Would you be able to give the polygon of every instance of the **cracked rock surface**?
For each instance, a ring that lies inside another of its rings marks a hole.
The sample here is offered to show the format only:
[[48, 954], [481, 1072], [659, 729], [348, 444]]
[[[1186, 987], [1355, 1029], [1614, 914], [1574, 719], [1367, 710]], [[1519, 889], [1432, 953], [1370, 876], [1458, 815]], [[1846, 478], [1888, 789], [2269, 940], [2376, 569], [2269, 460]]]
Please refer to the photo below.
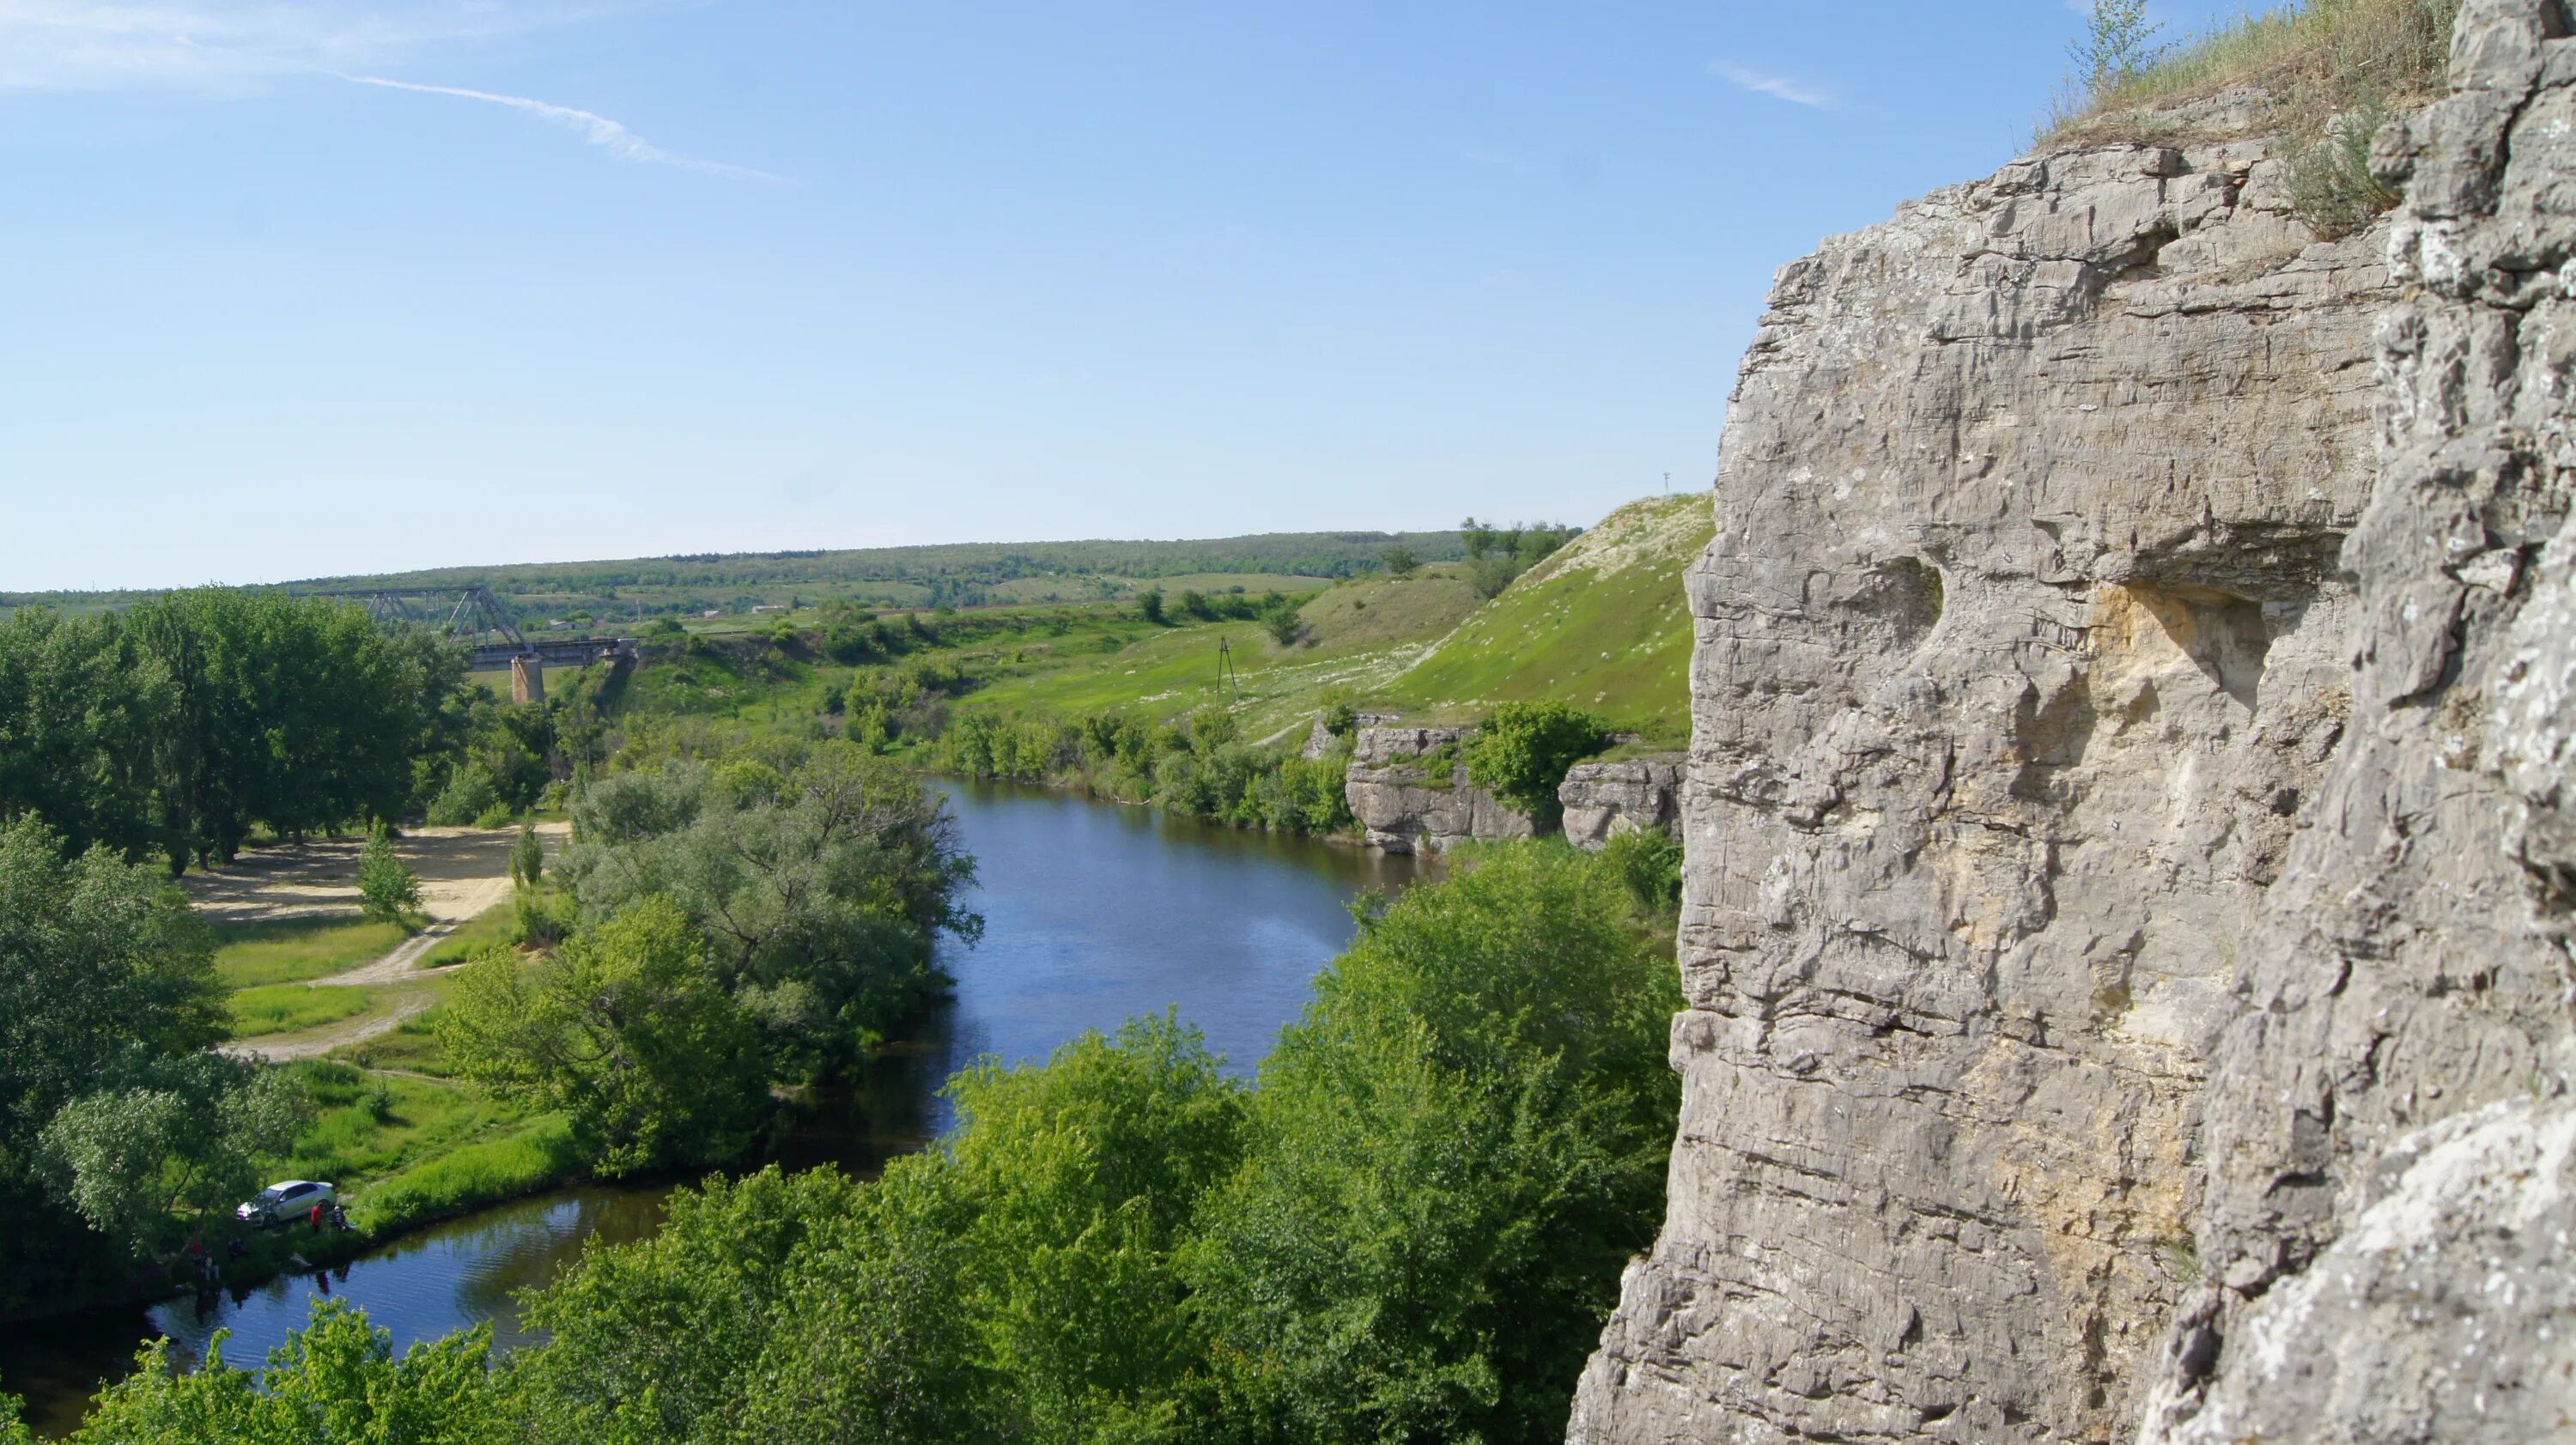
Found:
[[1716, 488], [1717, 537], [1693, 572], [1695, 732], [1681, 799], [1687, 870], [1674, 1060], [1686, 1083], [1662, 1236], [1629, 1273], [1572, 1411], [1574, 1441], [2454, 1441], [2576, 1439], [2576, 1177], [2567, 914], [2576, 886], [2576, 534], [2567, 528], [2576, 332], [2576, 47], [2557, 0], [2468, 0], [2457, 32], [2453, 97], [2381, 135], [2373, 165], [2409, 197], [2398, 216], [2328, 244], [2289, 214], [2279, 159], [2260, 141], [2045, 154], [1924, 200], [1783, 270], [1732, 400]]
[[2190, 1184], [2197, 1107], [2252, 927], [2348, 723], [2356, 597], [2335, 559], [2370, 498], [2375, 317], [2392, 301], [2380, 233], [2323, 245], [2290, 213], [2279, 161], [2259, 142], [2186, 149], [2123, 146], [2039, 156], [1924, 200], [1783, 270], [1731, 404], [1716, 488], [1717, 537], [1688, 579], [1697, 628], [1694, 737], [1681, 804], [1688, 863], [1681, 955], [1688, 1005], [1672, 1036], [1686, 1091], [1661, 1239], [1631, 1271], [1573, 1412], [1580, 1442], [1864, 1440], [2107, 1441], [2132, 1431], [2173, 1303], [2196, 1282]]

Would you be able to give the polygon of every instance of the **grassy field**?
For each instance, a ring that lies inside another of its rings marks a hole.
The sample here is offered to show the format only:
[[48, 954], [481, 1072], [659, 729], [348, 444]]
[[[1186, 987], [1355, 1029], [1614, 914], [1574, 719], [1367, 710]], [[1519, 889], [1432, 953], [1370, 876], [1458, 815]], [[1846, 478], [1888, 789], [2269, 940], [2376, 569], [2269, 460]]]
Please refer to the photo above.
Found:
[[332, 1180], [360, 1228], [379, 1235], [541, 1189], [566, 1177], [575, 1168], [568, 1128], [558, 1115], [529, 1116], [457, 1083], [370, 1070], [337, 1060], [292, 1064], [320, 1113], [277, 1169], [281, 1176]]
[[316, 1028], [367, 1013], [380, 1005], [379, 990], [362, 987], [316, 987], [304, 984], [277, 984], [237, 990], [225, 1000], [234, 1036], [244, 1039]]
[[459, 925], [444, 938], [427, 949], [414, 966], [421, 969], [432, 969], [462, 963], [485, 946], [513, 943], [517, 935], [517, 918], [514, 902], [505, 900]]
[[399, 924], [370, 922], [347, 916], [334, 915], [218, 925], [216, 968], [226, 986], [237, 990], [300, 982], [341, 972], [379, 957], [401, 943], [409, 932]]

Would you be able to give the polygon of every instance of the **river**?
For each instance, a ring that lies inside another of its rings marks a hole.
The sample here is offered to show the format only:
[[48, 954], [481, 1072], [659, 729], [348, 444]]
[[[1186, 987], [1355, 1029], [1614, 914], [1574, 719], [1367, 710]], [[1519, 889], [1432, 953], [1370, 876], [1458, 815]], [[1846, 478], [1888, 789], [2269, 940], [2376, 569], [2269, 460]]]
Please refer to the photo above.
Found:
[[[1080, 1032], [1171, 1007], [1200, 1028], [1234, 1073], [1250, 1074], [1277, 1031], [1304, 1006], [1314, 974], [1355, 932], [1346, 906], [1363, 888], [1400, 888], [1418, 876], [1414, 860], [1298, 839], [1201, 824], [1061, 793], [999, 785], [944, 784], [981, 877], [970, 904], [987, 920], [981, 945], [943, 949], [958, 988], [918, 1040], [896, 1051], [866, 1087], [808, 1101], [778, 1157], [791, 1168], [827, 1160], [870, 1173], [889, 1155], [922, 1146], [949, 1122], [937, 1084], [975, 1057], [1038, 1058]], [[323, 1290], [358, 1303], [403, 1346], [488, 1320], [501, 1348], [523, 1343], [515, 1292], [548, 1282], [591, 1238], [627, 1242], [657, 1229], [667, 1187], [573, 1186], [409, 1234], [322, 1278], [282, 1278], [199, 1312], [188, 1300], [0, 1327], [0, 1389], [23, 1396], [40, 1435], [59, 1436], [77, 1424], [100, 1378], [124, 1371], [141, 1342], [166, 1334], [182, 1357], [198, 1360], [215, 1330], [230, 1330], [226, 1359], [254, 1364], [284, 1339]]]

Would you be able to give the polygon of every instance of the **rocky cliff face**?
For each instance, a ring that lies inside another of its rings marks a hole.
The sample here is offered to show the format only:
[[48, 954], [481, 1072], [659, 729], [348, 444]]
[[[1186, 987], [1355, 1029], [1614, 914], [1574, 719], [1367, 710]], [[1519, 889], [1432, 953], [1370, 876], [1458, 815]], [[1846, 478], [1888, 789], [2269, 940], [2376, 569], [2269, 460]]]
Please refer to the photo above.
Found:
[[1523, 839], [1537, 835], [1536, 821], [1470, 782], [1460, 750], [1474, 728], [1363, 726], [1355, 734], [1353, 757], [1346, 774], [1346, 799], [1369, 845], [1394, 853], [1443, 850], [1465, 841]]
[[2380, 317], [2381, 472], [2342, 559], [2358, 585], [2353, 711], [2344, 741], [2244, 954], [2236, 1016], [2213, 1061], [2202, 1132], [2208, 1179], [2196, 1226], [2205, 1281], [2184, 1300], [2142, 1438], [2169, 1442], [2576, 1439], [2576, 1120], [2569, 907], [2576, 899], [2576, 796], [2568, 791], [2576, 724], [2576, 532], [2568, 525], [2576, 395], [2576, 47], [2562, 6], [2537, 0], [2471, 0], [2456, 31], [2452, 97], [2382, 134], [2373, 165], [2409, 196], [2387, 245], [2401, 299]]
[[1684, 766], [1681, 757], [1657, 755], [1572, 766], [1558, 790], [1564, 836], [1578, 847], [1597, 851], [1618, 834], [1634, 830], [1679, 835], [1679, 790]]
[[2576, 1296], [2563, 1261], [2576, 1210], [2565, 911], [2576, 876], [2576, 799], [2564, 794], [2576, 709], [2576, 537], [2565, 533], [2576, 279], [2576, 52], [2554, 0], [2470, 0], [2454, 67], [2463, 91], [2384, 143], [2383, 166], [2410, 175], [2408, 212], [2357, 238], [2321, 245], [2287, 212], [2279, 165], [2258, 142], [2043, 155], [1922, 202], [1783, 271], [1731, 407], [1716, 490], [1717, 537], [1689, 581], [1698, 624], [1682, 958], [1689, 1008], [1673, 1031], [1686, 1091], [1662, 1237], [1632, 1270], [1573, 1410], [1577, 1441], [2110, 1441], [2552, 1439], [2576, 1430]]

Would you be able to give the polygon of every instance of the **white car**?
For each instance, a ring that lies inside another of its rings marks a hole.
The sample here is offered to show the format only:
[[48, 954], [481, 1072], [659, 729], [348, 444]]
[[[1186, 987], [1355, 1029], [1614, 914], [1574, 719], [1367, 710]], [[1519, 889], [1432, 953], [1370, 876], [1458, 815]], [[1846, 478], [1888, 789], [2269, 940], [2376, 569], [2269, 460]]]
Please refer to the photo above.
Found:
[[308, 1181], [285, 1181], [270, 1186], [253, 1199], [237, 1206], [236, 1217], [257, 1227], [306, 1219], [317, 1204], [327, 1211], [337, 1202], [334, 1187], [331, 1183]]

